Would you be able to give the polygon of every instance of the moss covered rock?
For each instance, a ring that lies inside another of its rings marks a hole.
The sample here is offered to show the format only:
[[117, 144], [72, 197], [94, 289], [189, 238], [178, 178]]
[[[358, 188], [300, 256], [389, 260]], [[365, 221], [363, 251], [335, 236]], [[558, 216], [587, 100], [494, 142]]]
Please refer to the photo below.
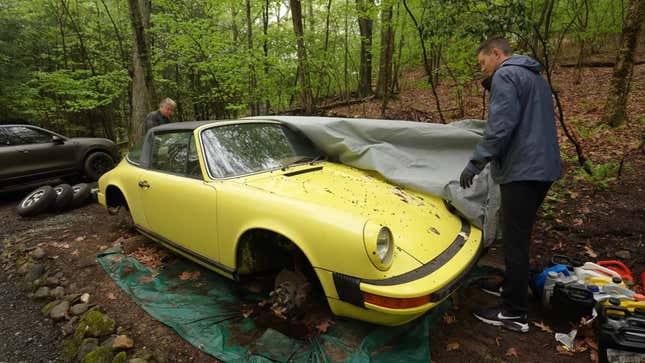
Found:
[[79, 323], [74, 336], [82, 338], [87, 336], [94, 337], [101, 337], [106, 336], [114, 332], [116, 327], [116, 322], [108, 316], [96, 310], [89, 310], [83, 317]]
[[58, 300], [55, 300], [55, 301], [50, 302], [44, 306], [41, 310], [42, 314], [46, 316], [49, 316], [51, 310], [62, 301]]
[[82, 341], [82, 337], [81, 339], [75, 338], [71, 338], [73, 339], [68, 339], [64, 340], [62, 345], [60, 361], [63, 363], [69, 363], [74, 362], [78, 353], [80, 345]]
[[107, 347], [97, 347], [83, 358], [81, 361], [83, 363], [112, 363], [113, 357], [113, 353], [111, 349]]
[[115, 356], [114, 357], [111, 363], [123, 363], [127, 361], [127, 354], [124, 352], [120, 352]]
[[78, 352], [77, 356], [79, 360], [81, 360], [88, 354], [98, 347], [98, 339], [94, 338], [87, 338], [82, 341], [78, 350]]

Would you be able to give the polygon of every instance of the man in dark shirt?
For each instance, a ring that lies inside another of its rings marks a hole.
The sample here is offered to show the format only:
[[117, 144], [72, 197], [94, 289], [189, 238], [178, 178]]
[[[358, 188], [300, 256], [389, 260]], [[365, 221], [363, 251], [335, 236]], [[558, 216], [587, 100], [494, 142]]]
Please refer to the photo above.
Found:
[[170, 122], [170, 118], [176, 106], [176, 102], [169, 98], [165, 98], [159, 105], [159, 109], [148, 114], [144, 120], [144, 136], [150, 128], [160, 125], [165, 124]]
[[508, 40], [496, 36], [482, 43], [477, 52], [481, 70], [492, 78], [487, 127], [459, 181], [463, 188], [470, 187], [475, 176], [490, 162], [492, 179], [501, 187], [501, 207], [502, 235], [505, 264], [504, 280], [502, 285], [482, 286], [482, 290], [502, 297], [502, 305], [483, 309], [474, 313], [476, 317], [486, 323], [526, 333], [529, 328], [527, 317], [528, 303], [529, 247], [531, 234], [537, 211], [552, 183], [560, 177], [561, 165], [553, 107], [552, 92], [548, 83], [540, 74], [542, 65], [528, 56], [512, 55]]

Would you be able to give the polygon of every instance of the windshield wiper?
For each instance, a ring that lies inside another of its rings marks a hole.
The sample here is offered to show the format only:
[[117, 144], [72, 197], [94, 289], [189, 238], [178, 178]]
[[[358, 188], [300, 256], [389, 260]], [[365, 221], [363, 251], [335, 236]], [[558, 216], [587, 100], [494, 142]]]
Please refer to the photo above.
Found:
[[312, 165], [317, 162], [322, 160], [326, 157], [325, 156], [321, 154], [314, 157], [310, 156], [305, 156], [295, 157], [295, 159], [290, 161], [283, 164], [281, 170], [284, 170], [283, 171], [292, 166], [308, 161], [310, 165]]

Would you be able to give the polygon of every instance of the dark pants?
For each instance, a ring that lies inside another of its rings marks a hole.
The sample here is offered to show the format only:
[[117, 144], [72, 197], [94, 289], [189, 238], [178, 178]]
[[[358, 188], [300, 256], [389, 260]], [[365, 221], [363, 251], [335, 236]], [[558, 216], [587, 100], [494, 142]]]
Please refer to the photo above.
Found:
[[552, 183], [537, 181], [519, 181], [500, 185], [501, 194], [502, 234], [505, 263], [505, 270], [502, 295], [502, 299], [504, 308], [513, 312], [524, 313], [528, 312], [529, 248], [532, 229], [535, 221], [538, 208], [544, 199]]

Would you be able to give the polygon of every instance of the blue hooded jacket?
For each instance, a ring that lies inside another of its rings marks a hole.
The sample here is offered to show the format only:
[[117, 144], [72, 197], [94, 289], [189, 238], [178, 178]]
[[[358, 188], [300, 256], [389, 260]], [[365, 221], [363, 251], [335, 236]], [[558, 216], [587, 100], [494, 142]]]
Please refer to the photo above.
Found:
[[470, 163], [481, 169], [487, 162], [491, 162], [491, 174], [495, 183], [503, 184], [515, 181], [556, 181], [561, 175], [561, 162], [554, 115], [552, 92], [547, 82], [540, 74], [543, 65], [528, 56], [512, 56], [502, 63], [493, 75], [488, 119], [484, 135], [477, 145]]

